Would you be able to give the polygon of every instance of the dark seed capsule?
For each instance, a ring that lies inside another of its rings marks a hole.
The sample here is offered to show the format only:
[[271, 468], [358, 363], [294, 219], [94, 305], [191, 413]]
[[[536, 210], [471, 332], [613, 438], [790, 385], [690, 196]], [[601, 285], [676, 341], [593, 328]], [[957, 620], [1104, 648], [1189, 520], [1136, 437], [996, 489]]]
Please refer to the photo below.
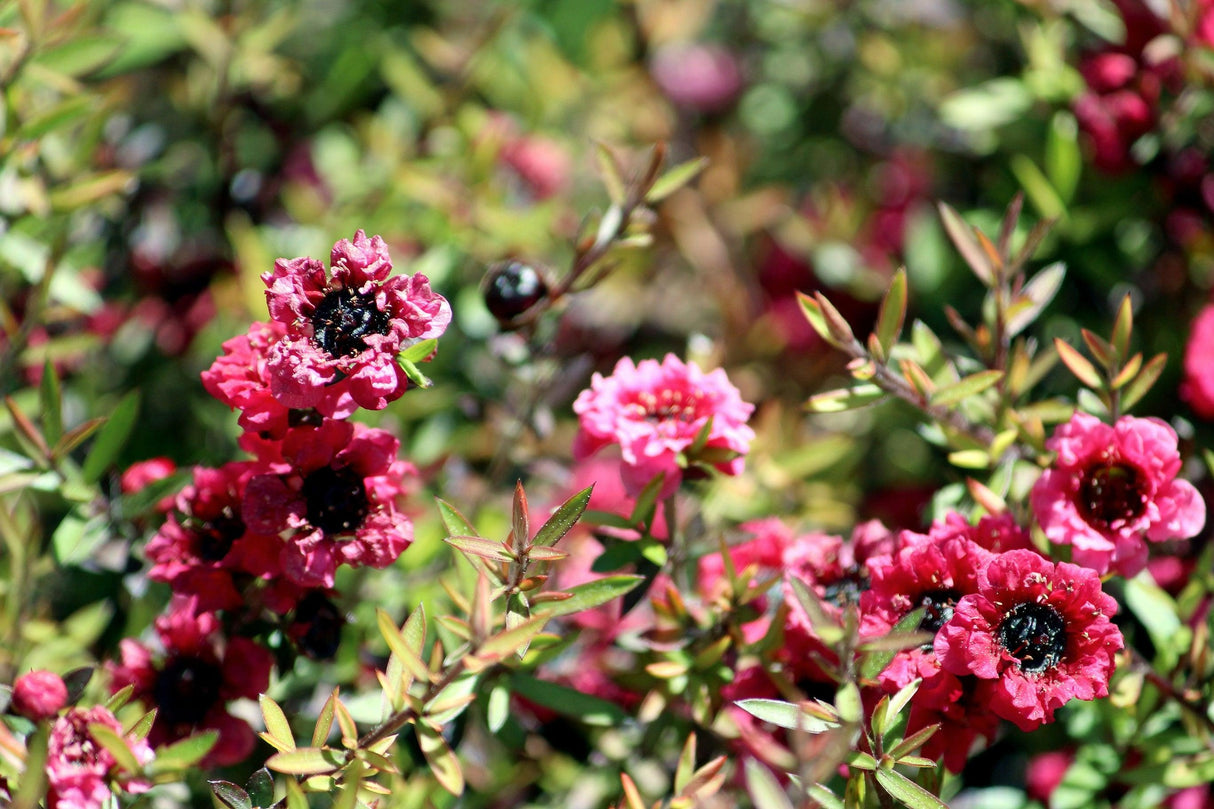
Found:
[[486, 305], [493, 316], [503, 323], [513, 320], [530, 309], [547, 296], [549, 292], [547, 284], [539, 272], [531, 266], [517, 261], [506, 261], [491, 265], [484, 281], [484, 292]]

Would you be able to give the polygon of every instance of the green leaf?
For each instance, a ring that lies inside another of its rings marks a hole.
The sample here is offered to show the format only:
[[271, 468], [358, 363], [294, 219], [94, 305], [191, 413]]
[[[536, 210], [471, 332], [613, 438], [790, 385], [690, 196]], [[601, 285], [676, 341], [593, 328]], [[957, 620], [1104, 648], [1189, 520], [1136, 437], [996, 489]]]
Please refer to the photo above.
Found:
[[40, 394], [42, 434], [48, 444], [54, 444], [59, 441], [62, 434], [62, 409], [60, 381], [52, 362], [48, 359], [44, 364], [43, 373], [40, 388]]
[[1124, 388], [1122, 395], [1121, 404], [1123, 409], [1127, 410], [1132, 407], [1151, 389], [1162, 373], [1166, 365], [1167, 355], [1162, 353], [1155, 356], [1145, 364], [1135, 379]]
[[393, 620], [383, 608], [377, 608], [376, 612], [378, 626], [391, 651], [400, 661], [404, 667], [415, 679], [428, 681], [430, 676], [429, 668], [421, 658], [420, 653], [412, 648], [401, 630], [397, 628]]
[[346, 762], [345, 754], [326, 748], [303, 747], [276, 753], [264, 763], [267, 768], [276, 772], [298, 775], [311, 775], [332, 772], [341, 768]]
[[105, 425], [101, 427], [85, 460], [82, 469], [82, 476], [87, 483], [96, 483], [116, 460], [119, 454], [135, 425], [139, 409], [140, 400], [138, 392], [132, 392], [123, 398], [115, 408]]
[[897, 771], [890, 769], [879, 768], [874, 772], [878, 782], [888, 794], [901, 801], [910, 809], [949, 809], [946, 803]]
[[906, 270], [903, 266], [894, 274], [883, 300], [879, 313], [875, 333], [883, 351], [884, 356], [888, 357], [893, 346], [900, 335], [905, 321], [907, 306], [907, 279]]
[[567, 686], [538, 679], [526, 674], [516, 673], [511, 678], [513, 692], [529, 700], [562, 714], [578, 719], [588, 725], [606, 727], [619, 725], [628, 719], [628, 714], [616, 704], [581, 692]]
[[[475, 652], [475, 657], [484, 662], [495, 662], [517, 652], [525, 651], [527, 645], [534, 636], [540, 633], [550, 616], [544, 613], [527, 620], [513, 627], [498, 633], [487, 639]], [[568, 602], [557, 602], [558, 606]]]
[[638, 495], [631, 515], [629, 519], [633, 525], [644, 523], [648, 526], [652, 523], [657, 501], [665, 480], [665, 472], [659, 472], [654, 478], [649, 481]]
[[456, 796], [463, 794], [464, 781], [459, 761], [437, 729], [424, 720], [416, 722], [418, 742], [435, 778], [444, 789]]
[[443, 541], [465, 554], [491, 560], [508, 562], [515, 560], [515, 556], [502, 542], [474, 536], [450, 536]]
[[42, 51], [38, 54], [34, 61], [41, 66], [61, 74], [75, 78], [79, 78], [96, 71], [114, 59], [122, 49], [124, 44], [121, 39], [111, 36], [77, 34], [67, 39], [65, 43]]
[[1006, 331], [1009, 336], [1014, 336], [1036, 320], [1057, 294], [1065, 277], [1066, 270], [1064, 262], [1056, 262], [1043, 269], [1025, 284], [1016, 303], [1010, 309], [1006, 324]]
[[46, 110], [36, 114], [25, 120], [16, 134], [17, 140], [36, 140], [53, 131], [65, 129], [77, 120], [94, 112], [98, 105], [97, 97], [82, 93], [69, 96], [59, 103]]
[[69, 430], [58, 439], [52, 448], [51, 455], [53, 459], [61, 459], [65, 457], [86, 440], [92, 436], [107, 420], [102, 417], [98, 417], [86, 421]]
[[707, 166], [709, 160], [705, 157], [698, 157], [680, 164], [673, 167], [656, 180], [645, 196], [647, 203], [653, 204], [658, 202], [689, 183]]
[[295, 749], [295, 744], [293, 735], [285, 715], [280, 706], [268, 696], [263, 694], [259, 698], [260, 706], [266, 728], [267, 741], [282, 751], [289, 751]]
[[806, 713], [796, 704], [774, 699], [751, 698], [735, 701], [736, 705], [760, 720], [788, 729], [799, 729], [808, 733], [815, 734], [839, 727], [839, 723], [826, 720]]
[[414, 362], [406, 359], [402, 356], [398, 356], [398, 364], [405, 373], [407, 377], [414, 386], [424, 389], [432, 386], [433, 382], [423, 374]]
[[795, 294], [805, 317], [817, 334], [827, 343], [837, 348], [843, 345], [840, 341], [835, 338], [827, 322], [821, 306], [814, 298], [799, 291]]
[[930, 396], [930, 404], [938, 406], [951, 407], [996, 385], [1004, 377], [1004, 372], [997, 370], [985, 370], [967, 376], [954, 383], [940, 387]]
[[1173, 649], [1182, 626], [1179, 617], [1176, 603], [1167, 592], [1141, 575], [1126, 582], [1124, 589], [1127, 608], [1144, 624], [1157, 650]]
[[1078, 351], [1060, 338], [1055, 338], [1054, 342], [1058, 355], [1062, 361], [1077, 379], [1089, 388], [1099, 390], [1102, 386], [1102, 380], [1094, 365]]
[[793, 804], [782, 787], [765, 765], [753, 758], [747, 757], [745, 761], [745, 770], [748, 792], [753, 801], [754, 809], [793, 809]]
[[236, 784], [222, 780], [210, 780], [208, 783], [212, 792], [213, 801], [217, 809], [253, 809], [254, 804], [245, 790]]
[[574, 526], [585, 511], [593, 491], [593, 485], [580, 491], [571, 497], [559, 507], [537, 532], [532, 544], [538, 546], [552, 546], [568, 533]]
[[824, 809], [845, 809], [845, 804], [832, 792], [826, 787], [817, 783], [813, 783], [805, 786], [806, 791], [810, 797], [820, 805]]
[[1045, 171], [1052, 185], [1064, 202], [1070, 202], [1073, 198], [1081, 175], [1083, 163], [1078, 144], [1078, 128], [1076, 120], [1070, 112], [1060, 109], [1052, 119], [1047, 137], [1045, 151]]
[[969, 225], [964, 222], [954, 209], [941, 202], [939, 208], [942, 221], [948, 236], [971, 269], [983, 284], [991, 288], [995, 282], [994, 269], [989, 258], [980, 246]]
[[600, 172], [610, 200], [614, 205], [621, 205], [625, 202], [626, 191], [619, 162], [606, 146], [600, 142], [595, 141], [595, 153]]
[[400, 353], [400, 358], [404, 361], [413, 363], [426, 362], [430, 361], [437, 350], [438, 340], [435, 338], [428, 338], [410, 346]]
[[94, 671], [94, 666], [84, 666], [72, 670], [63, 675], [63, 681], [67, 689], [68, 698], [67, 705], [74, 705], [81, 697], [85, 688], [90, 680]]
[[572, 594], [570, 598], [544, 605], [542, 609], [537, 609], [538, 615], [548, 618], [572, 614], [599, 606], [620, 597], [634, 589], [644, 580], [644, 576], [620, 574], [601, 578], [572, 587], [566, 591]]
[[110, 752], [118, 766], [123, 770], [129, 772], [138, 772], [141, 768], [127, 741], [109, 726], [101, 723], [89, 723], [88, 728], [89, 735], [100, 745]]
[[[861, 675], [866, 679], [873, 679], [888, 665], [899, 649], [905, 647], [895, 644], [890, 648], [874, 651], [865, 655], [861, 662], [860, 669]], [[925, 608], [920, 607], [913, 610], [901, 618], [890, 631], [887, 635], [892, 636], [914, 633], [918, 628], [925, 614]]]
[[826, 413], [841, 412], [866, 406], [883, 401], [887, 398], [888, 394], [882, 389], [876, 385], [868, 383], [862, 383], [849, 388], [839, 389], [813, 395], [807, 401], [805, 407], [809, 412]]
[[218, 740], [218, 731], [210, 730], [186, 738], [160, 748], [156, 749], [155, 770], [160, 771], [174, 771], [183, 770], [194, 765], [204, 757], [214, 746]]
[[439, 509], [440, 517], [449, 534], [453, 536], [478, 536], [477, 531], [467, 519], [453, 506], [442, 499], [436, 498], [436, 502]]
[[1115, 321], [1110, 342], [1116, 351], [1118, 358], [1124, 361], [1129, 355], [1129, 349], [1133, 326], [1133, 308], [1131, 296], [1127, 293], [1121, 301]]
[[274, 780], [269, 771], [263, 767], [255, 771], [246, 782], [245, 787], [254, 806], [263, 809], [268, 809], [274, 802]]
[[326, 743], [331, 732], [335, 714], [335, 710], [339, 692], [338, 688], [334, 688], [322, 707], [315, 724], [311, 740], [312, 746], [321, 747]]
[[510, 679], [503, 678], [497, 682], [489, 692], [486, 711], [486, 719], [489, 730], [496, 734], [503, 728], [510, 715], [510, 702], [511, 698]]

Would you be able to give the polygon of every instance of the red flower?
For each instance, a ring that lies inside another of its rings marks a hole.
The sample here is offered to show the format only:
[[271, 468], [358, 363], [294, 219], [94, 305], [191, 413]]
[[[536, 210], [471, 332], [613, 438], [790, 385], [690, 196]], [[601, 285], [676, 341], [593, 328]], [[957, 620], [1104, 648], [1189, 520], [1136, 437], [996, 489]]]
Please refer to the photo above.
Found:
[[53, 717], [67, 704], [68, 694], [66, 686], [61, 678], [52, 672], [44, 670], [33, 670], [17, 678], [13, 686], [10, 707], [12, 712], [35, 722]]
[[273, 659], [271, 653], [246, 637], [222, 638], [215, 614], [198, 611], [196, 599], [175, 600], [169, 613], [158, 618], [154, 624], [165, 654], [156, 661], [148, 648], [129, 638], [120, 643], [122, 662], [106, 664], [112, 675], [111, 689], [115, 692], [129, 685], [134, 685], [133, 697], [157, 708], [158, 712], [148, 740], [157, 746], [209, 729], [218, 730], [219, 740], [203, 761], [203, 766], [224, 766], [244, 760], [254, 749], [256, 738], [247, 723], [227, 712], [227, 702], [243, 698], [254, 699], [268, 688]]
[[619, 360], [611, 377], [594, 374], [590, 388], [581, 392], [573, 406], [581, 422], [573, 453], [580, 460], [611, 444], [620, 445], [623, 481], [630, 496], [638, 494], [658, 473], [666, 473], [661, 497], [673, 495], [682, 479], [684, 465], [693, 458], [680, 457], [694, 445], [699, 432], [712, 420], [704, 450], [728, 455], [726, 459], [710, 461], [712, 466], [728, 475], [740, 474], [754, 432], [746, 423], [754, 408], [743, 400], [721, 368], [706, 374], [693, 363], [684, 363], [671, 353], [660, 363], [650, 358], [637, 363], [626, 357]]
[[398, 353], [414, 343], [442, 335], [451, 320], [451, 310], [445, 298], [433, 292], [423, 274], [390, 276], [392, 265], [383, 238], [357, 231], [352, 242], [344, 239], [334, 245], [331, 255], [331, 276], [327, 277], [321, 262], [309, 257], [277, 260], [273, 271], [262, 274], [271, 318], [286, 326], [286, 335], [271, 347], [266, 365], [272, 395], [287, 408], [315, 408], [328, 417], [345, 418], [358, 408], [381, 409], [404, 393], [408, 379], [396, 360]]
[[275, 464], [275, 472], [254, 476], [247, 485], [242, 512], [251, 530], [287, 538], [282, 553], [282, 569], [291, 581], [304, 587], [333, 587], [335, 569], [341, 564], [382, 568], [389, 566], [412, 541], [412, 521], [397, 507], [415, 470], [409, 463], [396, 459], [400, 441], [385, 431], [343, 421], [327, 420], [321, 426], [292, 428], [280, 443], [266, 444], [262, 452], [279, 454], [263, 458]]
[[284, 542], [274, 533], [260, 533], [249, 529], [242, 515], [242, 503], [246, 485], [253, 475], [265, 471], [265, 467], [251, 462], [235, 462], [216, 469], [195, 467], [193, 484], [183, 489], [176, 499], [177, 514], [172, 515], [146, 545], [145, 554], [153, 564], [148, 575], [154, 580], [168, 582], [176, 594], [196, 596], [200, 610], [236, 609], [244, 604], [241, 588], [234, 577], [243, 574], [268, 579], [281, 572], [279, 559]]
[[1123, 417], [1111, 426], [1088, 414], [1076, 413], [1068, 423], [1060, 426], [1045, 446], [1058, 454], [1054, 464], [1042, 474], [1032, 489], [1030, 500], [1037, 521], [1050, 542], [1073, 546], [1073, 560], [1102, 574], [1111, 571], [1130, 577], [1144, 568], [1147, 557], [1145, 538], [1154, 542], [1194, 536], [1205, 523], [1206, 504], [1191, 483], [1175, 478], [1181, 467], [1177, 436], [1170, 426], [1158, 419]]
[[996, 557], [985, 570], [976, 593], [963, 596], [934, 641], [934, 650], [945, 670], [958, 675], [971, 675], [998, 683], [991, 697], [991, 710], [1028, 731], [1053, 720], [1055, 710], [1072, 699], [1090, 700], [1105, 696], [1114, 666], [1114, 652], [1124, 646], [1121, 633], [1109, 620], [1117, 611], [1116, 601], [1102, 591], [1098, 575], [1090, 569], [1064, 562], [1055, 564], [1031, 551], [1015, 550]]
[[977, 524], [971, 524], [965, 516], [957, 512], [949, 512], [943, 518], [932, 523], [927, 535], [904, 530], [898, 538], [906, 545], [928, 542], [938, 542], [955, 536], [967, 539], [990, 551], [997, 553], [1015, 549], [1033, 549], [1029, 533], [1018, 524], [1010, 514], [986, 515], [980, 518]]
[[[269, 372], [267, 366], [270, 350], [287, 335], [287, 327], [281, 323], [273, 321], [267, 323], [253, 323], [246, 334], [231, 338], [222, 344], [223, 352], [201, 376], [204, 388], [214, 397], [231, 408], [241, 411], [238, 422], [242, 429], [266, 438], [282, 438], [292, 421], [297, 422], [306, 417], [307, 411], [293, 411], [278, 401], [271, 393]], [[329, 407], [336, 407], [338, 394], [330, 390], [327, 394]]]

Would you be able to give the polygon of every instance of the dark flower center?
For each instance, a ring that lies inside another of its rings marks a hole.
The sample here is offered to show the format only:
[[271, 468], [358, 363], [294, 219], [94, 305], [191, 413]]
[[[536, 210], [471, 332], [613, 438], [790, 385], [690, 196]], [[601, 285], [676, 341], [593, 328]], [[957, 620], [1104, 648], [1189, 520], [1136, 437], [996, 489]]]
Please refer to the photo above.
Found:
[[323, 423], [323, 416], [316, 410], [312, 408], [302, 409], [291, 408], [288, 412], [288, 426], [293, 427], [305, 426], [318, 427]]
[[317, 592], [311, 592], [300, 601], [296, 608], [293, 634], [300, 649], [311, 659], [326, 660], [334, 657], [340, 645], [341, 629], [345, 622], [343, 615], [332, 601]]
[[1079, 505], [1086, 520], [1108, 526], [1118, 520], [1130, 520], [1140, 515], [1145, 507], [1146, 497], [1143, 474], [1135, 467], [1127, 464], [1109, 464], [1090, 467], [1085, 472], [1078, 494]]
[[848, 570], [839, 578], [823, 587], [823, 599], [832, 604], [842, 607], [848, 604], [858, 604], [860, 594], [869, 588], [869, 579], [861, 570]]
[[171, 657], [156, 679], [153, 694], [158, 711], [158, 719], [171, 725], [180, 724], [196, 725], [202, 720], [219, 699], [222, 682], [222, 672], [216, 663], [190, 656]]
[[235, 541], [245, 534], [246, 527], [240, 517], [228, 506], [218, 516], [202, 523], [196, 534], [195, 551], [202, 561], [213, 562], [222, 560], [228, 553]]
[[1013, 656], [1019, 660], [1021, 670], [1033, 674], [1041, 673], [1058, 665], [1065, 654], [1067, 643], [1066, 623], [1063, 617], [1051, 606], [1034, 602], [1024, 602], [1013, 607], [1002, 620], [997, 631], [999, 643]]
[[[954, 588], [941, 588], [923, 592], [920, 596], [918, 606], [925, 608], [925, 613], [919, 624], [919, 630], [935, 634], [952, 617], [956, 603], [961, 597], [961, 593]], [[931, 642], [925, 644], [925, 648], [930, 648]]]
[[329, 534], [333, 534], [353, 531], [360, 527], [368, 512], [367, 493], [362, 477], [354, 470], [348, 467], [338, 469], [323, 467], [308, 475], [304, 480], [302, 492], [306, 502], [307, 522]]
[[311, 319], [314, 328], [313, 341], [321, 348], [332, 356], [351, 356], [361, 353], [367, 347], [363, 338], [370, 334], [387, 334], [391, 325], [388, 314], [377, 309], [373, 295], [359, 296], [349, 289], [343, 288], [330, 291], [317, 305]]

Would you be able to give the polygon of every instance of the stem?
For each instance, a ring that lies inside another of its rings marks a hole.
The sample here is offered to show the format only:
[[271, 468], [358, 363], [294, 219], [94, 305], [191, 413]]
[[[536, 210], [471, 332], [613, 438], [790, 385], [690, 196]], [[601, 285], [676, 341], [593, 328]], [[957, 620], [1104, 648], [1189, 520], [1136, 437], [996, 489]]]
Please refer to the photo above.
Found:
[[[357, 745], [361, 749], [365, 749], [394, 733], [409, 722], [417, 718], [417, 712], [411, 707], [407, 707], [391, 716], [378, 726], [360, 738]], [[447, 669], [439, 680], [431, 683], [421, 701], [423, 705], [447, 687], [463, 672], [464, 662], [462, 658]]]
[[1156, 671], [1141, 655], [1137, 650], [1129, 648], [1132, 666], [1143, 673], [1147, 681], [1157, 688], [1164, 696], [1174, 701], [1183, 709], [1190, 713], [1204, 725], [1209, 732], [1214, 733], [1214, 721], [1207, 713], [1206, 706], [1189, 698], [1178, 689], [1173, 683]]

